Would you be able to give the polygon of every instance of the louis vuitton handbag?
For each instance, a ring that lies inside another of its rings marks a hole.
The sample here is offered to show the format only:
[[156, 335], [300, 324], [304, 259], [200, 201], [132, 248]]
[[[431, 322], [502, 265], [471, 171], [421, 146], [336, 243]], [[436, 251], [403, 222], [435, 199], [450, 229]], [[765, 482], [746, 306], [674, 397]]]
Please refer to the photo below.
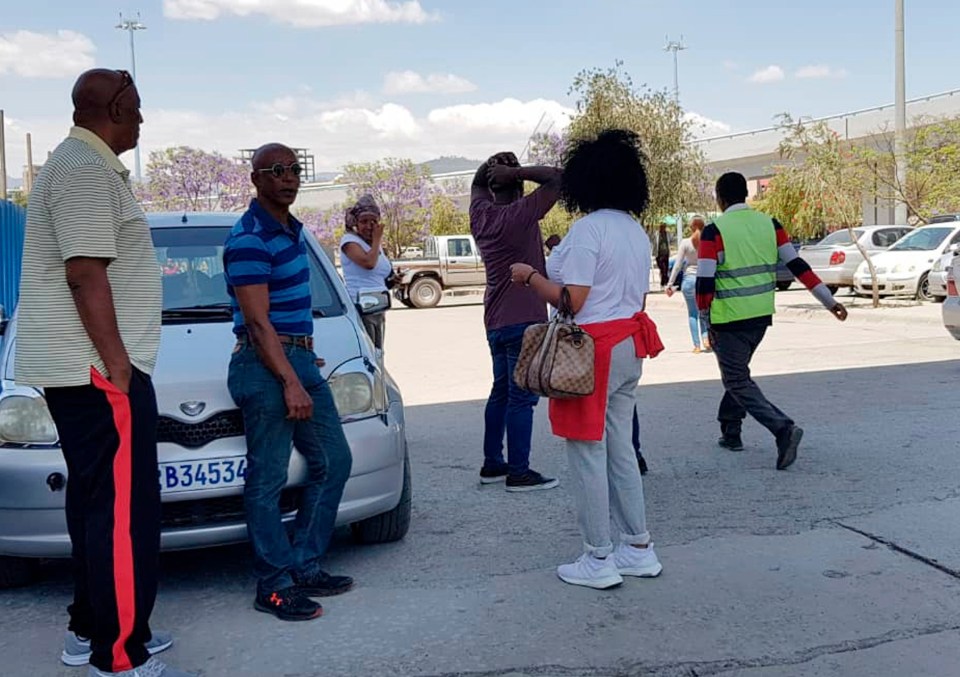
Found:
[[521, 350], [514, 373], [514, 379], [518, 386], [543, 397], [561, 399], [584, 397], [593, 394], [595, 387], [594, 360], [594, 342], [592, 337], [574, 322], [569, 291], [563, 287], [557, 315], [548, 323], [532, 325], [525, 330]]

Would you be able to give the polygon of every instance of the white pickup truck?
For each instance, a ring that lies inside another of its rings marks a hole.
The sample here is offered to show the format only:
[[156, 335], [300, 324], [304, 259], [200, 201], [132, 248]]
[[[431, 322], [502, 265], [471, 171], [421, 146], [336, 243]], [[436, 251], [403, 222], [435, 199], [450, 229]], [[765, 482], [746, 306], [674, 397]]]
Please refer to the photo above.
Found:
[[434, 308], [440, 301], [444, 292], [451, 289], [483, 288], [486, 283], [485, 268], [475, 241], [471, 235], [428, 236], [423, 243], [423, 258], [401, 260], [395, 263], [400, 275], [394, 290], [395, 297], [406, 306], [414, 308]]

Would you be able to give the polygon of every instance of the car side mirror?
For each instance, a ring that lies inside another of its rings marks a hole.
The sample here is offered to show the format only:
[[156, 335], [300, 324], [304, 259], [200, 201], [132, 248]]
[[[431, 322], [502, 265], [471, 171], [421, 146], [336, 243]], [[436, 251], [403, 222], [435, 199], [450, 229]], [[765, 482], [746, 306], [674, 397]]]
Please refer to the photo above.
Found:
[[389, 292], [381, 292], [359, 292], [357, 306], [361, 315], [367, 315], [379, 313], [388, 310], [391, 306], [391, 300]]

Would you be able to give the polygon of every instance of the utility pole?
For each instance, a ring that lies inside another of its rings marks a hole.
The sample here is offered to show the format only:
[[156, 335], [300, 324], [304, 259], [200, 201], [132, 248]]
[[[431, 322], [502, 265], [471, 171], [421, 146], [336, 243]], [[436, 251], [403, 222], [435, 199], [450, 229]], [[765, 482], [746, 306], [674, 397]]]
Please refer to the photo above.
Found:
[[24, 183], [23, 190], [24, 194], [28, 195], [32, 192], [34, 177], [34, 170], [32, 148], [32, 137], [29, 131], [26, 135], [26, 145], [27, 165], [24, 177]]
[[8, 195], [7, 190], [6, 148], [5, 143], [5, 122], [4, 111], [0, 108], [0, 200], [6, 200]]
[[895, 47], [896, 95], [895, 102], [896, 112], [895, 145], [896, 183], [898, 190], [896, 197], [894, 224], [907, 224], [908, 216], [907, 203], [902, 199], [907, 179], [907, 165], [905, 155], [906, 117], [905, 60], [904, 0], [895, 0], [895, 14], [896, 18], [895, 29]]
[[[679, 77], [679, 52], [687, 49], [681, 33], [680, 41], [671, 41], [667, 36], [664, 48], [664, 52], [672, 52], [673, 56], [673, 63], [674, 71], [673, 75], [674, 91], [674, 99], [679, 109], [680, 102]], [[683, 221], [682, 214], [678, 214], [676, 226], [677, 228], [677, 242], [678, 246], [683, 237]]]
[[[138, 12], [136, 20], [124, 19], [122, 12], [120, 15], [120, 22], [114, 28], [128, 31], [130, 44], [131, 66], [131, 75], [134, 82], [138, 84], [137, 80], [135, 50], [135, 41], [134, 36], [136, 31], [144, 30], [148, 27], [141, 22], [139, 13]], [[139, 145], [134, 149], [135, 159], [135, 176], [138, 183], [142, 180], [141, 169], [140, 149]]]

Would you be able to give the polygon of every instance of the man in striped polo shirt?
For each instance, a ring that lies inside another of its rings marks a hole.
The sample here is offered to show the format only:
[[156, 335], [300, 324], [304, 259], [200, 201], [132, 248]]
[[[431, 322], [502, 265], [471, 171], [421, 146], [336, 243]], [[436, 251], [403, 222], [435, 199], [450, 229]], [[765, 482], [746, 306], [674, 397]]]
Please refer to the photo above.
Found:
[[90, 675], [188, 677], [186, 673], [167, 667], [149, 655], [170, 647], [173, 639], [167, 634], [151, 633], [148, 622], [156, 598], [160, 539], [160, 502], [156, 442], [157, 404], [151, 378], [159, 347], [162, 301], [160, 273], [147, 221], [129, 186], [129, 172], [116, 156], [137, 146], [141, 121], [138, 90], [127, 72], [97, 69], [81, 74], [73, 90], [75, 126], [46, 162], [30, 194], [24, 247], [15, 372], [17, 383], [44, 388], [68, 470], [66, 517], [72, 544], [75, 591], [62, 661], [70, 666], [91, 663]]
[[[352, 458], [328, 383], [319, 372], [320, 361], [313, 351], [313, 319], [307, 253], [302, 224], [288, 212], [299, 191], [301, 169], [294, 151], [277, 143], [258, 148], [253, 157], [252, 179], [258, 195], [232, 230], [225, 247], [224, 262], [227, 284], [234, 311], [234, 330], [238, 340], [229, 368], [228, 387], [244, 417], [248, 461], [245, 488], [245, 505], [258, 582], [254, 608], [289, 621], [319, 618], [323, 608], [309, 597], [337, 595], [352, 588], [350, 577], [329, 575], [319, 567], [333, 533], [340, 500], [352, 467]], [[281, 522], [280, 495], [286, 482], [292, 442], [304, 458], [309, 472], [291, 537]]]

